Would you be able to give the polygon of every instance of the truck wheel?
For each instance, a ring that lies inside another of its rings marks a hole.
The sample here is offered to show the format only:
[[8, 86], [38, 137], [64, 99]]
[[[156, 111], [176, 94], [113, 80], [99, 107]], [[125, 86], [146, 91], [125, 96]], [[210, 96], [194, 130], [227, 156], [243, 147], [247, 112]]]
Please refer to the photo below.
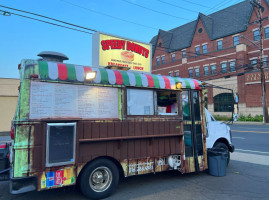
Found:
[[119, 173], [118, 169], [115, 164], [111, 161], [106, 159], [99, 159], [94, 161], [90, 164], [84, 168], [80, 177], [79, 186], [82, 193], [87, 197], [94, 199], [100, 199], [105, 198], [112, 194], [113, 192], [116, 188], [118, 184], [119, 180]]
[[228, 166], [230, 159], [230, 154], [228, 146], [225, 144], [220, 142], [216, 142], [218, 143], [215, 143], [214, 148], [217, 148], [226, 150], [228, 154], [227, 162], [227, 166]]

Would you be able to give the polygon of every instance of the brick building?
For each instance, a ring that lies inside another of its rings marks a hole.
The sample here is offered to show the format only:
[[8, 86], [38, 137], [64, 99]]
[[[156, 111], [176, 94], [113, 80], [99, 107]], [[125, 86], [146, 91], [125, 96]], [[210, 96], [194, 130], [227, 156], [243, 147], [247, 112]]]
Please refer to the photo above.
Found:
[[[200, 12], [196, 20], [170, 30], [169, 31], [159, 30], [158, 35], [152, 38], [151, 43], [153, 48], [152, 61], [152, 73], [157, 74], [195, 78], [211, 84], [233, 89], [234, 93], [238, 93], [239, 99], [239, 114], [247, 115], [250, 114], [253, 116], [262, 114], [262, 92], [260, 80], [260, 71], [256, 69], [256, 64], [259, 63], [259, 39], [260, 37], [259, 24], [253, 22], [258, 19], [254, 9], [248, 0], [247, 0], [206, 16]], [[269, 0], [262, 0], [261, 3], [264, 8], [262, 11], [262, 18], [266, 18], [263, 22], [263, 26], [262, 33], [264, 53], [263, 60], [265, 68], [265, 74], [267, 89], [269, 89], [269, 73], [267, 65], [267, 58], [269, 54]], [[229, 114], [225, 108], [218, 108], [216, 103], [217, 99], [221, 96], [224, 90], [208, 90], [208, 108], [212, 113], [222, 115]], [[244, 70], [246, 65], [253, 66], [254, 70], [248, 71]], [[269, 90], [266, 97], [267, 101], [267, 105], [269, 105]], [[255, 41], [258, 45], [254, 45], [251, 41]]]

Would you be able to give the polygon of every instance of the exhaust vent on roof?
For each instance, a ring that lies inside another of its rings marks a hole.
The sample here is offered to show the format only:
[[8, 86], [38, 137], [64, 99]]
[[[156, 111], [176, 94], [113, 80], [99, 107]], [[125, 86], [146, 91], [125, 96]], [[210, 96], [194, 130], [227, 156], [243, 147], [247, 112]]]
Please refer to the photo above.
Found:
[[42, 57], [43, 60], [48, 61], [59, 62], [63, 62], [65, 60], [69, 60], [69, 58], [64, 54], [58, 52], [50, 51], [43, 51], [39, 53], [38, 56]]

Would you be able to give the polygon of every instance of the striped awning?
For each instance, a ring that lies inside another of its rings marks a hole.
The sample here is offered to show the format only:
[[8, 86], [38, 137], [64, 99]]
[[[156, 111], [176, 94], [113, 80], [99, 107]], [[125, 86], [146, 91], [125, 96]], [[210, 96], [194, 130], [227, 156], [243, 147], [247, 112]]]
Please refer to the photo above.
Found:
[[85, 79], [85, 75], [87, 72], [96, 71], [97, 73], [96, 77], [93, 81], [93, 83], [99, 84], [122, 85], [126, 86], [145, 87], [167, 89], [176, 89], [176, 83], [181, 82], [182, 84], [182, 88], [193, 89], [200, 89], [201, 85], [201, 82], [197, 80], [188, 78], [184, 78], [165, 76], [146, 73], [141, 73], [133, 71], [125, 71], [109, 69], [101, 68], [96, 68], [85, 66], [69, 64], [51, 62], [43, 61], [38, 61], [39, 71], [39, 78], [42, 80], [63, 81], [78, 82], [89, 82]]

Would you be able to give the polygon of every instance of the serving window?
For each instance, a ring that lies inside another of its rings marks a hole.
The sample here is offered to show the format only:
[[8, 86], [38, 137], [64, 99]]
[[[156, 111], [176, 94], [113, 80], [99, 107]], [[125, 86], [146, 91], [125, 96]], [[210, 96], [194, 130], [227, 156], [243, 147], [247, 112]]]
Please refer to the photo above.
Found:
[[158, 115], [178, 115], [178, 104], [177, 91], [157, 91], [157, 110]]
[[158, 91], [143, 89], [127, 89], [127, 115], [178, 115], [179, 109], [178, 111], [179, 103], [178, 99], [179, 91], [164, 91], [158, 90]]

